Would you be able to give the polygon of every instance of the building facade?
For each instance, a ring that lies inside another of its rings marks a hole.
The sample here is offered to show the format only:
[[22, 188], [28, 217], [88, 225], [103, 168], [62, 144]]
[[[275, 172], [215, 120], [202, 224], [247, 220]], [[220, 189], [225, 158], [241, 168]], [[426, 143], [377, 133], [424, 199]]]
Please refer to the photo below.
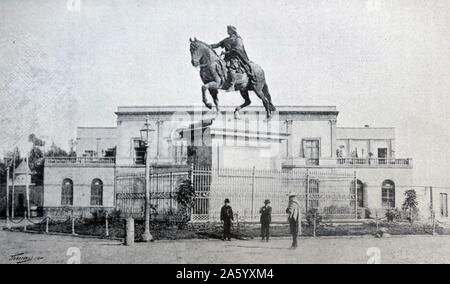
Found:
[[[46, 160], [44, 182], [44, 206], [48, 211], [66, 206], [71, 206], [89, 212], [104, 208], [115, 208], [115, 177], [127, 173], [143, 173], [146, 147], [141, 140], [140, 132], [147, 117], [154, 131], [150, 151], [151, 163], [156, 167], [187, 167], [198, 162], [193, 156], [200, 151], [211, 157], [196, 166], [216, 168], [255, 168], [265, 170], [291, 171], [297, 169], [342, 169], [354, 172], [357, 178], [358, 207], [377, 209], [400, 208], [404, 192], [413, 185], [412, 166], [412, 158], [396, 158], [395, 153], [395, 130], [391, 128], [376, 128], [367, 126], [359, 128], [337, 127], [338, 112], [335, 106], [290, 106], [280, 107], [271, 122], [265, 121], [265, 111], [259, 107], [248, 107], [239, 120], [233, 118], [234, 109], [225, 107], [220, 116], [215, 116], [203, 108], [184, 106], [156, 106], [152, 107], [136, 106], [124, 106], [117, 109], [117, 126], [108, 128], [78, 127], [76, 158], [52, 158]], [[194, 135], [186, 137], [186, 129], [208, 120], [214, 121], [208, 129], [208, 135], [214, 139], [205, 140]]]

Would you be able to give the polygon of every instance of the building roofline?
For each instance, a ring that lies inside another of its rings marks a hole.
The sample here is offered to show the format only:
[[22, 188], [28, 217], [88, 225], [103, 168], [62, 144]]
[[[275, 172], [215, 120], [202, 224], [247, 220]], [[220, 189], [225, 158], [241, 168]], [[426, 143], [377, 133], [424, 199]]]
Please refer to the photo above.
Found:
[[[131, 114], [154, 113], [168, 113], [177, 111], [194, 112], [206, 112], [210, 110], [203, 106], [187, 105], [176, 105], [174, 106], [118, 106], [117, 110], [115, 113], [116, 115], [125, 114]], [[280, 112], [290, 113], [313, 112], [322, 112], [339, 114], [335, 106], [277, 106], [277, 111]], [[242, 112], [249, 111], [265, 111], [262, 106], [249, 106], [242, 110]], [[234, 112], [236, 106], [222, 106], [222, 111], [229, 112]]]
[[337, 127], [337, 129], [395, 129], [395, 127]]
[[78, 126], [77, 129], [115, 129], [118, 127], [88, 127]]

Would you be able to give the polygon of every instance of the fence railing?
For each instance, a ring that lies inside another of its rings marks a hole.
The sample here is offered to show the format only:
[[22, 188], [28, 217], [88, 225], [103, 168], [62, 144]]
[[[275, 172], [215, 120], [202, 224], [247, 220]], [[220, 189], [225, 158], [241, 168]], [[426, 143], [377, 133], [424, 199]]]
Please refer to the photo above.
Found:
[[286, 216], [286, 208], [288, 201], [288, 194], [293, 192], [297, 194], [303, 214], [313, 207], [327, 218], [357, 218], [356, 197], [354, 186], [355, 175], [352, 171], [335, 169], [319, 169], [315, 170], [297, 169], [290, 171], [278, 171], [247, 169], [224, 169], [194, 168], [192, 172], [193, 185], [196, 191], [195, 203], [192, 214], [193, 221], [220, 221], [220, 210], [226, 198], [230, 199], [233, 209], [242, 221], [255, 221], [259, 219], [259, 211], [267, 198], [271, 201], [273, 219], [285, 220]]
[[412, 159], [406, 158], [408, 159], [403, 159], [381, 158], [338, 158], [337, 161], [338, 164], [343, 166], [348, 165], [353, 167], [354, 166], [361, 166], [365, 167], [370, 166], [395, 167], [411, 167], [412, 165]]
[[46, 157], [44, 162], [48, 165], [57, 164], [115, 164], [115, 158], [95, 157]]
[[[303, 214], [313, 207], [326, 218], [357, 218], [356, 193], [354, 186], [355, 173], [349, 170], [335, 169], [294, 169], [290, 171], [281, 171], [246, 169], [228, 169], [192, 168], [188, 171], [152, 173], [150, 177], [150, 203], [156, 215], [169, 215], [177, 212], [178, 207], [173, 197], [179, 183], [185, 179], [190, 179], [195, 190], [194, 203], [191, 214], [191, 220], [195, 222], [204, 221], [220, 221], [220, 211], [226, 198], [230, 199], [234, 210], [242, 221], [257, 221], [259, 217], [259, 211], [267, 198], [271, 201], [273, 219], [285, 220], [288, 200], [288, 194], [293, 192], [297, 194]], [[145, 176], [141, 174], [118, 176], [116, 180], [116, 207], [125, 215], [139, 218], [143, 217], [145, 190]]]

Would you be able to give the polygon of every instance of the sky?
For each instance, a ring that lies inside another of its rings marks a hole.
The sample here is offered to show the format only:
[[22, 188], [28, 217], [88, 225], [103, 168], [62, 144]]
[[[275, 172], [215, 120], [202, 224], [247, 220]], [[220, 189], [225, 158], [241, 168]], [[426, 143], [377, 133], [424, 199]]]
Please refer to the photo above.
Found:
[[[26, 151], [28, 134], [34, 133], [39, 137], [68, 149], [68, 140], [76, 137], [76, 126], [114, 126], [117, 105], [201, 105], [199, 71], [190, 65], [189, 38], [194, 37], [210, 43], [218, 42], [226, 36], [226, 25], [235, 25], [243, 38], [249, 58], [263, 67], [275, 105], [334, 105], [339, 109], [338, 126], [366, 126], [396, 127], [396, 158], [414, 158], [415, 185], [450, 186], [449, 124], [450, 120], [450, 2], [445, 0], [369, 0], [261, 1], [167, 0], [162, 1], [118, 0], [20, 0], [1, 0], [0, 5], [0, 156], [15, 145]], [[243, 101], [238, 94], [222, 93], [220, 97], [222, 105], [239, 105]]]

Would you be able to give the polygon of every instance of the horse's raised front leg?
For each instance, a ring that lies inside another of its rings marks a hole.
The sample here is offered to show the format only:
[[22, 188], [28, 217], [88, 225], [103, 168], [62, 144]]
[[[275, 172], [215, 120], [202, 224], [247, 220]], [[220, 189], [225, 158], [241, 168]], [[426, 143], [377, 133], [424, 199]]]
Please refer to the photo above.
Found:
[[208, 102], [208, 100], [206, 96], [206, 92], [208, 89], [207, 84], [206, 84], [201, 87], [202, 95], [202, 100], [204, 104], [207, 108], [212, 109], [212, 104]]
[[210, 93], [216, 108], [216, 113], [217, 115], [220, 114], [219, 102], [218, 95], [218, 90], [216, 89], [210, 89]]
[[206, 97], [206, 91], [208, 90], [210, 94], [213, 98], [215, 105], [216, 103], [216, 108], [218, 111], [218, 100], [215, 99], [216, 96], [217, 99], [217, 95], [219, 84], [216, 82], [212, 81], [202, 86], [202, 95], [203, 101], [206, 107], [210, 109], [212, 109], [213, 105], [210, 103], [208, 101]]
[[244, 102], [244, 103], [236, 108], [234, 114], [235, 119], [239, 119], [239, 111], [244, 108], [251, 104], [251, 101], [249, 96], [249, 92], [245, 90], [246, 91], [240, 91], [242, 98], [243, 96]]

